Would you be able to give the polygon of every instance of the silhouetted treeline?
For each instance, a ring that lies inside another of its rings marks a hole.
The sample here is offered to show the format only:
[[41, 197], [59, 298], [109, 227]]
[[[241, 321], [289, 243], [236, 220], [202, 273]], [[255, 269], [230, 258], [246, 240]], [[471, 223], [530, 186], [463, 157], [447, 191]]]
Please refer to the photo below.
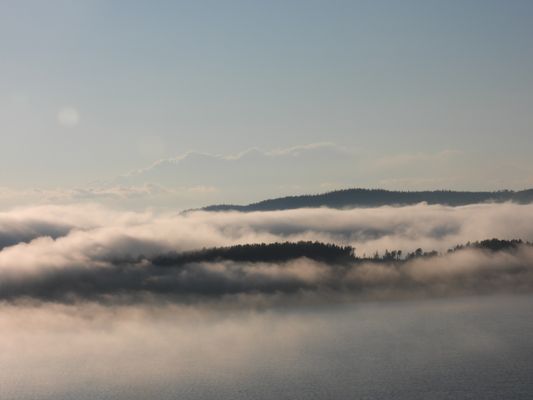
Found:
[[433, 257], [439, 255], [438, 251], [433, 250], [429, 251], [425, 251], [421, 248], [418, 248], [414, 251], [405, 253], [401, 250], [393, 250], [385, 249], [383, 253], [377, 251], [370, 257], [363, 255], [364, 256], [356, 259], [359, 261], [388, 262], [393, 261], [405, 261], [410, 260], [414, 258], [425, 257]]
[[198, 262], [232, 261], [241, 262], [282, 262], [297, 258], [306, 257], [318, 261], [328, 263], [344, 263], [356, 260], [354, 248], [349, 246], [340, 246], [333, 244], [329, 244], [318, 242], [305, 241], [295, 242], [250, 244], [238, 245], [227, 247], [219, 247], [180, 253], [172, 253], [159, 256], [152, 260], [153, 264], [161, 266], [170, 265], [177, 265]]
[[478, 192], [437, 190], [439, 191], [391, 191], [379, 189], [346, 189], [321, 194], [311, 195], [292, 196], [266, 200], [246, 205], [211, 205], [202, 209], [208, 211], [228, 211], [232, 210], [245, 212], [254, 211], [267, 211], [302, 208], [316, 208], [320, 207], [341, 208], [371, 207], [389, 205], [409, 205], [424, 202], [431, 204], [439, 204], [456, 206], [488, 202], [504, 202], [509, 201], [524, 204], [533, 202], [533, 189], [518, 191], [503, 190], [491, 192], [486, 191]]
[[[447, 250], [447, 253], [451, 253], [467, 249], [480, 249], [494, 251], [516, 250], [520, 245], [529, 246], [533, 246], [533, 243], [525, 242], [521, 239], [503, 240], [494, 238], [485, 240], [472, 242], [468, 242], [464, 244], [457, 245], [452, 248]], [[371, 258], [363, 257], [364, 260], [381, 261], [405, 261], [417, 258], [421, 258], [434, 257], [440, 255], [436, 250], [425, 251], [421, 248], [418, 248], [414, 251], [403, 254], [401, 250], [390, 250], [386, 249], [383, 254], [376, 252]], [[361, 258], [356, 259], [361, 260]]]
[[483, 240], [484, 241], [469, 242], [463, 245], [458, 245], [448, 251], [451, 252], [461, 250], [467, 248], [474, 248], [485, 249], [493, 251], [511, 250], [516, 248], [521, 245], [526, 245], [530, 246], [533, 244], [529, 242], [525, 242], [520, 239], [506, 240], [501, 240], [494, 238], [493, 239]]
[[[411, 260], [415, 258], [425, 258], [439, 256], [436, 250], [425, 251], [421, 248], [405, 253], [400, 250], [393, 250], [385, 249], [383, 253], [376, 252], [371, 256], [356, 257], [355, 248], [348, 246], [340, 246], [333, 244], [308, 241], [295, 242], [247, 244], [224, 247], [206, 248], [196, 251], [174, 252], [158, 256], [151, 260], [155, 266], [173, 266], [204, 262], [230, 261], [239, 262], [266, 262], [271, 263], [284, 262], [303, 257], [329, 264], [343, 264], [362, 261], [381, 262], [401, 262]], [[463, 245], [458, 245], [446, 252], [450, 253], [470, 248], [483, 249], [493, 251], [513, 250], [522, 245], [533, 246], [533, 244], [517, 239], [509, 240], [489, 239], [484, 241], [469, 242]]]
[[434, 250], [428, 252], [424, 251], [420, 248], [419, 248], [412, 252], [403, 253], [402, 250], [388, 250], [387, 248], [381, 256], [379, 252], [375, 252], [371, 260], [380, 261], [394, 261], [407, 260], [418, 257], [430, 257], [438, 255], [438, 252]]

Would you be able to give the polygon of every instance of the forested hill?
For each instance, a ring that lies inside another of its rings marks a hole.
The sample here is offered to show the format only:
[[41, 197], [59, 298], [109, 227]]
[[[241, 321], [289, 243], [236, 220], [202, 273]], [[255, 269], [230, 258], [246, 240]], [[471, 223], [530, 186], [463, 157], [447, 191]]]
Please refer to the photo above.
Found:
[[[386, 262], [395, 261], [406, 261], [420, 257], [426, 258], [440, 255], [436, 250], [425, 251], [420, 248], [412, 252], [404, 253], [400, 250], [391, 250], [385, 249], [381, 254], [377, 252], [373, 255], [360, 257], [356, 256], [356, 248], [349, 246], [342, 246], [330, 243], [305, 241], [297, 242], [253, 243], [222, 247], [206, 248], [199, 250], [180, 252], [171, 252], [154, 257], [150, 260], [153, 266], [160, 267], [176, 267], [194, 263], [204, 263], [229, 261], [251, 263], [259, 262], [272, 263], [285, 262], [304, 257], [327, 264], [348, 264], [359, 261]], [[514, 251], [521, 246], [533, 246], [531, 242], [525, 242], [519, 239], [509, 240], [500, 240], [495, 238], [458, 245], [446, 252], [451, 253], [469, 249], [477, 249], [495, 252]]]
[[296, 242], [247, 244], [224, 247], [210, 248], [194, 251], [179, 253], [176, 252], [158, 256], [153, 259], [152, 263], [157, 266], [170, 266], [181, 265], [198, 262], [234, 261], [239, 262], [283, 262], [303, 257], [326, 263], [341, 263], [352, 262], [356, 260], [355, 253], [355, 249], [349, 246], [339, 246], [334, 244], [306, 241]]
[[533, 189], [518, 191], [505, 190], [492, 192], [442, 191], [391, 191], [380, 189], [346, 189], [315, 195], [309, 195], [291, 196], [266, 200], [246, 205], [213, 205], [201, 209], [207, 211], [266, 211], [303, 208], [315, 208], [319, 207], [342, 208], [371, 207], [389, 205], [408, 205], [423, 202], [430, 204], [439, 204], [456, 206], [488, 202], [503, 202], [510, 201], [523, 204], [528, 203], [533, 203]]

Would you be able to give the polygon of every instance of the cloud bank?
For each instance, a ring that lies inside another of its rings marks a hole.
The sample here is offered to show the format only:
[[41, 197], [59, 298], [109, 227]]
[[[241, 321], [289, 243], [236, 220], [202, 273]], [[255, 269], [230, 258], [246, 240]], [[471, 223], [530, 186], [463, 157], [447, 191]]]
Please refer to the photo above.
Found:
[[419, 205], [404, 207], [385, 207], [353, 210], [305, 209], [270, 212], [242, 213], [235, 212], [223, 213], [195, 212], [175, 214], [120, 212], [93, 205], [53, 206], [18, 209], [0, 214], [0, 230], [3, 246], [0, 252], [0, 298], [11, 301], [24, 298], [59, 301], [94, 300], [100, 301], [137, 300], [152, 296], [181, 301], [230, 297], [291, 295], [322, 296], [402, 297], [411, 294], [446, 294], [517, 290], [529, 291], [532, 287], [533, 250], [525, 245], [512, 252], [489, 253], [478, 249], [469, 249], [435, 258], [417, 259], [401, 263], [354, 263], [347, 266], [326, 264], [303, 258], [275, 264], [226, 261], [193, 263], [161, 266], [152, 262], [153, 257], [170, 252], [249, 243], [314, 240], [354, 246], [359, 256], [389, 249], [401, 249], [405, 253], [418, 248], [443, 251], [457, 244], [491, 237], [533, 239], [533, 205], [489, 204], [460, 207]]

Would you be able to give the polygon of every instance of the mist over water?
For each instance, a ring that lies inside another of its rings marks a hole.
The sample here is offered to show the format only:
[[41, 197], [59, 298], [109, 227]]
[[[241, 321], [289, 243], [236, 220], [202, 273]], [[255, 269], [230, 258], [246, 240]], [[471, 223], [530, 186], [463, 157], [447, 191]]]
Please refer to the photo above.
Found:
[[[44, 399], [258, 399], [503, 399], [529, 399], [533, 389], [533, 294], [533, 248], [525, 244], [499, 251], [471, 247], [447, 254], [445, 250], [457, 244], [493, 237], [533, 240], [533, 206], [507, 203], [454, 207], [421, 205], [350, 210], [308, 209], [259, 213], [223, 213], [195, 212], [183, 214], [123, 212], [87, 204], [22, 208], [0, 214], [0, 385], [3, 398], [17, 400]], [[353, 260], [343, 265], [302, 257], [279, 262], [222, 260], [205, 260], [173, 265], [158, 265], [150, 260], [162, 254], [243, 243], [270, 243], [287, 240], [319, 240], [356, 247], [357, 255], [387, 248], [412, 251], [420, 247], [443, 252], [440, 256], [391, 261]]]
[[0, 314], [1, 342], [0, 384], [3, 397], [16, 400], [43, 399], [210, 399], [233, 398], [241, 399], [378, 398], [411, 399], [499, 399], [503, 398], [528, 399], [533, 389], [533, 340], [529, 334], [533, 329], [533, 296], [493, 296], [411, 301], [304, 306], [263, 309], [165, 305], [108, 307], [95, 304], [71, 305], [2, 305]]

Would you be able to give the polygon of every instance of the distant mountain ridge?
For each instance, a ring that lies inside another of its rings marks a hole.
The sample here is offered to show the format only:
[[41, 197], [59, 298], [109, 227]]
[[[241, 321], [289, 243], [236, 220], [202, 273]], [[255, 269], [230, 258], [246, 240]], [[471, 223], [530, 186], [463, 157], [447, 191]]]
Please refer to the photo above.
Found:
[[303, 208], [317, 208], [321, 207], [342, 208], [372, 207], [390, 205], [410, 205], [425, 202], [429, 204], [439, 204], [453, 206], [457, 206], [490, 202], [500, 203], [509, 201], [521, 204], [533, 203], [533, 189], [518, 191], [505, 190], [497, 191], [479, 191], [475, 192], [465, 191], [438, 190], [434, 191], [392, 191], [381, 189], [367, 189], [355, 188], [334, 191], [313, 195], [290, 196], [265, 200], [247, 205], [235, 205], [227, 204], [211, 205], [201, 209], [205, 211], [239, 211], [243, 212], [260, 211], [270, 211]]

